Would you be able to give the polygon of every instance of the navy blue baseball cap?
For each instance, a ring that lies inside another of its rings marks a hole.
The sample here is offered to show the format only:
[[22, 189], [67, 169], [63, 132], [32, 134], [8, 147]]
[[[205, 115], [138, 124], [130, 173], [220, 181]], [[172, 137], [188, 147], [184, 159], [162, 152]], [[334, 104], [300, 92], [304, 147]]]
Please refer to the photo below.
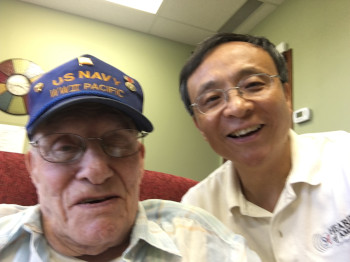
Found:
[[143, 92], [139, 83], [135, 80], [118, 69], [91, 55], [84, 55], [68, 62], [46, 73], [30, 85], [32, 86], [27, 97], [27, 109], [29, 113], [29, 120], [26, 127], [29, 139], [33, 134], [33, 132], [37, 126], [54, 113], [62, 109], [78, 103], [87, 102], [92, 102], [104, 104], [115, 108], [124, 113], [132, 119], [139, 131], [151, 132], [153, 129], [152, 123], [142, 114], [143, 106]]

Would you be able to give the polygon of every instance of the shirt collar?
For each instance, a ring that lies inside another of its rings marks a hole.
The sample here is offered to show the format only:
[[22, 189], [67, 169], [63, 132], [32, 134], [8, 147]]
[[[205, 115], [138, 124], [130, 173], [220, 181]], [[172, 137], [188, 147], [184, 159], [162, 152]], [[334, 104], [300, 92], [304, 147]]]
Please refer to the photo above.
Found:
[[[12, 242], [21, 237], [23, 237], [23, 234], [29, 234], [31, 235], [29, 244], [31, 248], [36, 247], [35, 252], [32, 253], [32, 256], [35, 257], [34, 261], [39, 261], [48, 256], [46, 245], [46, 241], [44, 241], [42, 237], [43, 232], [41, 224], [41, 214], [40, 209], [38, 205], [27, 207], [15, 205], [7, 205], [9, 213], [5, 216], [0, 218], [0, 250], [11, 244]], [[36, 250], [41, 250], [37, 253]], [[39, 258], [39, 254], [41, 258]]]
[[317, 137], [313, 137], [306, 135], [298, 135], [292, 130], [290, 130], [290, 134], [292, 163], [292, 167], [289, 175], [287, 181], [287, 183], [291, 184], [303, 182], [312, 185], [317, 185], [321, 183], [322, 179], [322, 172], [319, 172], [321, 168], [320, 157], [322, 150], [322, 145], [317, 142]]
[[224, 176], [224, 180], [225, 180], [223, 184], [225, 188], [224, 191], [226, 195], [225, 196], [228, 206], [232, 213], [237, 208], [242, 215], [247, 215], [257, 217], [270, 217], [271, 213], [264, 209], [246, 200], [246, 199], [242, 192], [240, 182], [236, 173], [234, 169], [232, 161], [227, 161], [222, 167], [222, 171]]
[[[12, 215], [10, 214], [1, 218], [0, 225], [7, 225], [5, 226], [0, 226], [0, 233], [1, 237], [6, 237], [10, 240], [14, 238], [18, 235], [22, 233], [24, 230], [30, 233], [34, 232], [37, 233], [42, 234], [43, 232], [41, 224], [41, 215], [39, 205], [32, 206], [28, 207], [22, 207], [14, 205], [10, 205], [10, 208], [14, 211]], [[18, 215], [18, 211], [23, 211], [20, 216]]]
[[[322, 175], [318, 172], [320, 168], [320, 164], [318, 160], [321, 150], [315, 141], [315, 139], [298, 135], [291, 129], [289, 133], [291, 148], [292, 167], [287, 179], [286, 184], [291, 184], [303, 182], [312, 185], [317, 185], [321, 183], [322, 179]], [[271, 217], [273, 214], [253, 204], [246, 200], [242, 192], [240, 183], [231, 161], [227, 161], [222, 167], [227, 180], [224, 184], [226, 193], [227, 204], [232, 212], [236, 207], [240, 209], [241, 214], [258, 217]]]
[[[41, 223], [41, 214], [39, 205], [29, 207], [25, 207], [25, 211], [18, 215], [18, 210], [12, 215], [5, 216], [0, 219], [0, 249], [2, 249], [20, 236], [25, 230], [30, 234], [38, 236], [43, 234], [43, 231]], [[159, 225], [152, 221], [148, 220], [145, 210], [140, 201], [139, 203], [139, 209], [132, 233], [131, 238], [131, 243], [125, 253], [129, 252], [134, 247], [142, 240], [155, 247], [169, 253], [179, 256], [181, 256], [180, 252], [174, 242], [169, 235], [164, 232]], [[13, 209], [17, 209], [15, 206]], [[12, 213], [12, 210], [8, 211]]]
[[174, 242], [170, 237], [159, 225], [154, 222], [147, 219], [146, 212], [141, 202], [139, 202], [139, 207], [137, 216], [132, 233], [131, 239], [131, 243], [129, 247], [125, 252], [129, 252], [132, 248], [136, 246], [139, 241], [142, 240], [155, 247], [169, 253], [179, 256], [181, 256], [180, 252]]

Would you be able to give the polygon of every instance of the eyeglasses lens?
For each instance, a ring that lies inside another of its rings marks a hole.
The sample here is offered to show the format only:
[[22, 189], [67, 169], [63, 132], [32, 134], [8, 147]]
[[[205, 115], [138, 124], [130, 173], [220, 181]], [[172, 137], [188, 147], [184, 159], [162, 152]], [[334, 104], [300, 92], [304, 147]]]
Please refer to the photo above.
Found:
[[59, 163], [65, 163], [74, 161], [80, 158], [86, 150], [87, 144], [87, 140], [98, 140], [104, 152], [108, 155], [114, 157], [124, 157], [132, 155], [138, 151], [138, 139], [146, 135], [143, 134], [139, 134], [137, 130], [131, 129], [121, 129], [112, 131], [105, 134], [100, 138], [84, 138], [75, 134], [64, 134], [60, 133], [47, 135], [40, 138], [36, 143], [39, 148], [39, 152], [44, 159], [50, 162]]
[[277, 75], [271, 76], [267, 74], [262, 73], [258, 74], [251, 75], [242, 79], [238, 82], [237, 87], [233, 87], [226, 90], [222, 89], [211, 89], [206, 91], [196, 98], [196, 104], [200, 112], [204, 114], [211, 114], [224, 107], [228, 101], [228, 93], [233, 90], [237, 90], [238, 94], [242, 97], [246, 99], [253, 99], [262, 95], [271, 85], [271, 77], [277, 77]]

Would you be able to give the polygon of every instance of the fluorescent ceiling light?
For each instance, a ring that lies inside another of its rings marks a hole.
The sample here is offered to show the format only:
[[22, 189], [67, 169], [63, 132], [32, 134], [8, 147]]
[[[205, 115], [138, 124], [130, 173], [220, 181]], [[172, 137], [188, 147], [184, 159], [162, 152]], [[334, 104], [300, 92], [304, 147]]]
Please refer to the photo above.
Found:
[[157, 13], [158, 9], [159, 9], [161, 4], [162, 4], [163, 0], [107, 0], [107, 1], [115, 3], [121, 5], [129, 7], [136, 9], [154, 14]]

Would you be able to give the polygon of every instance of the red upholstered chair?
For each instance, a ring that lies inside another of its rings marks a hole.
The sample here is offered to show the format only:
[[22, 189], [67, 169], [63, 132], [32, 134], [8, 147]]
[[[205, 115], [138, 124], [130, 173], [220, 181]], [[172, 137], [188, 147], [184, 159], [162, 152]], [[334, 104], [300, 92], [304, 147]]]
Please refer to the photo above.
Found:
[[[25, 166], [24, 161], [24, 154], [12, 153], [0, 151], [0, 203], [16, 204], [23, 205], [34, 205], [38, 201], [36, 192]], [[147, 170], [145, 170], [140, 190], [140, 200], [155, 198], [177, 201], [179, 202], [184, 193], [198, 182], [187, 178], [159, 172]]]

